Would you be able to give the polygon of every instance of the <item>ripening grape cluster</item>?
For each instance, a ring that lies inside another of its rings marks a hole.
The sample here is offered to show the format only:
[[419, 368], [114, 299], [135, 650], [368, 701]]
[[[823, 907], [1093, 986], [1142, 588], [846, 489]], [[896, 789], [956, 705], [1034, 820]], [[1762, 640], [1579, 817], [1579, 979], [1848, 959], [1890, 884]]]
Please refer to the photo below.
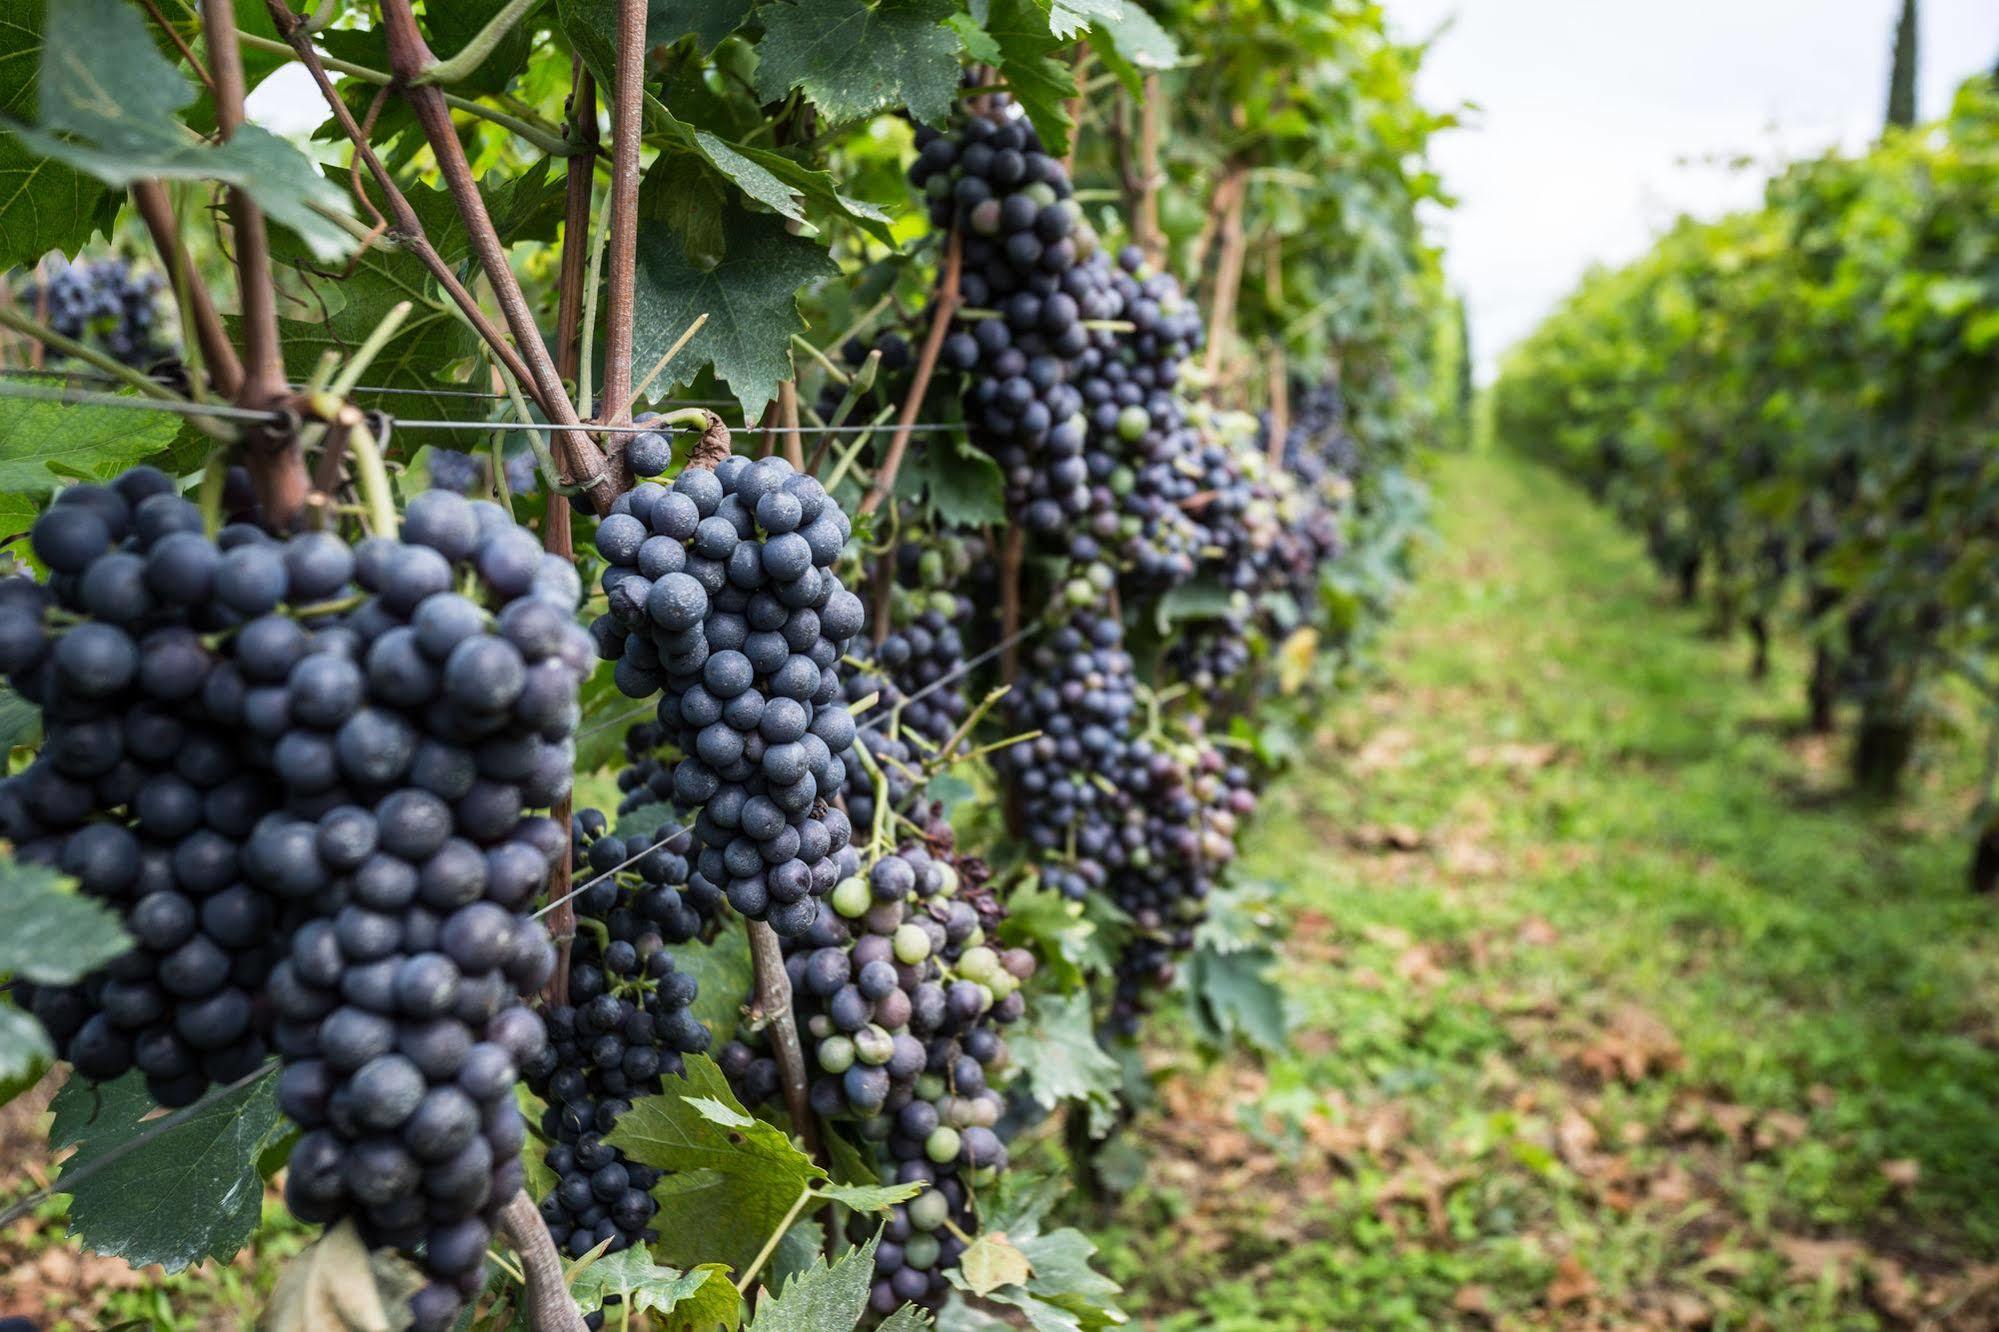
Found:
[[574, 571], [494, 507], [431, 491], [412, 501], [401, 540], [378, 535], [353, 548], [327, 532], [278, 539], [240, 523], [207, 537], [199, 514], [161, 473], [140, 467], [107, 486], [71, 486], [36, 523], [29, 541], [52, 575], [45, 587], [10, 579], [0, 620], [0, 669], [46, 716], [49, 741], [30, 769], [7, 783], [0, 808], [23, 856], [55, 863], [121, 912], [138, 946], [79, 987], [38, 989], [26, 999], [82, 1076], [103, 1079], [137, 1066], [160, 1104], [187, 1105], [208, 1085], [246, 1076], [274, 1049], [283, 1059], [277, 1103], [304, 1132], [291, 1152], [286, 1198], [300, 1219], [325, 1223], [352, 1216], [368, 1244], [418, 1253], [431, 1280], [412, 1301], [417, 1327], [448, 1327], [478, 1285], [498, 1208], [519, 1189], [523, 1127], [512, 1096], [519, 1063], [542, 1050], [542, 1023], [520, 1000], [550, 974], [555, 952], [530, 912], [564, 843], [560, 828], [527, 812], [568, 792], [579, 686], [593, 653], [574, 616], [580, 590]]
[[[682, 1056], [707, 1050], [711, 1034], [689, 1009], [699, 992], [694, 978], [676, 968], [668, 946], [696, 937], [702, 920], [681, 902], [678, 887], [687, 880], [692, 837], [683, 831], [661, 841], [609, 835], [600, 812], [584, 809], [575, 818], [576, 871], [600, 878], [576, 897], [578, 923], [568, 979], [568, 1002], [544, 1010], [550, 1043], [522, 1068], [527, 1085], [547, 1103], [542, 1124], [548, 1166], [559, 1183], [539, 1205], [554, 1242], [570, 1256], [580, 1258], [601, 1244], [611, 1253], [657, 1238], [652, 1223], [658, 1207], [650, 1192], [660, 1172], [629, 1160], [604, 1140], [634, 1099], [659, 1092], [661, 1077], [682, 1074]], [[652, 844], [660, 848], [633, 867], [616, 868]]]
[[[825, 1120], [850, 1124], [877, 1155], [884, 1181], [929, 1184], [925, 1193], [895, 1209], [877, 1257], [871, 1308], [883, 1315], [910, 1301], [935, 1308], [948, 1288], [943, 1273], [962, 1253], [962, 1243], [942, 1228], [946, 1215], [972, 1230], [965, 1179], [985, 1180], [1007, 1164], [1008, 1152], [996, 1129], [1005, 1108], [998, 1083], [1007, 1062], [1001, 1029], [1024, 1014], [1023, 984], [1036, 970], [1030, 952], [995, 947], [986, 932], [999, 921], [995, 902], [979, 888], [986, 870], [978, 861], [960, 866], [946, 825], [938, 820], [928, 832], [841, 881], [805, 936], [787, 943], [786, 963], [807, 1045], [812, 1107]], [[721, 1052], [722, 1066], [749, 1099], [776, 1094], [776, 1065], [741, 1042], [733, 1042]]]
[[1192, 460], [1199, 458], [1203, 437], [1191, 422], [1180, 386], [1181, 365], [1204, 343], [1204, 329], [1199, 311], [1170, 274], [1146, 273], [1141, 251], [1127, 246], [1108, 275], [1117, 317], [1135, 326], [1131, 332], [1100, 336], [1080, 358], [1076, 374], [1088, 417], [1088, 459], [1093, 481], [1110, 496], [1096, 506], [1094, 534], [1117, 555], [1141, 588], [1160, 592], [1188, 581], [1196, 571], [1207, 534], [1184, 507], [1200, 492], [1201, 482]]
[[[27, 311], [45, 311], [45, 323], [58, 334], [102, 351], [128, 366], [145, 369], [173, 354], [160, 325], [161, 301], [166, 284], [157, 272], [135, 272], [124, 259], [114, 257], [71, 264], [55, 259], [53, 272], [19, 292], [14, 299]], [[61, 353], [51, 348], [50, 359], [61, 361]]]
[[[426, 454], [428, 475], [431, 488], [466, 495], [486, 492], [492, 483], [491, 456], [433, 447]], [[535, 490], [539, 483], [535, 458], [529, 452], [518, 452], [504, 459], [503, 472], [509, 494], [527, 494]]]
[[1002, 125], [973, 116], [946, 133], [921, 128], [910, 180], [928, 197], [933, 226], [958, 231], [963, 244], [960, 294], [966, 305], [997, 317], [958, 320], [942, 347], [942, 365], [965, 376], [964, 412], [973, 440], [997, 460], [1007, 485], [1010, 509], [1037, 534], [1052, 535], [1067, 527], [1081, 534], [1095, 499], [1085, 452], [1084, 402], [1072, 378], [1073, 364], [1092, 344], [1086, 321], [1112, 318], [1117, 308], [1104, 265], [1087, 263], [1098, 241], [1072, 198], [1073, 188], [1060, 160], [1045, 153], [1035, 131], [1023, 120]]
[[728, 458], [712, 470], [689, 468], [668, 484], [647, 481], [621, 497], [596, 530], [609, 609], [591, 628], [601, 655], [615, 662], [618, 687], [634, 699], [660, 693], [661, 738], [680, 753], [671, 781], [675, 803], [697, 811], [696, 831], [702, 846], [694, 877], [725, 893], [735, 910], [793, 936], [811, 925], [814, 899], [830, 890], [838, 876], [832, 859], [852, 831], [844, 813], [827, 803], [842, 788], [855, 725], [845, 706], [839, 659], [864, 624], [864, 607], [833, 572], [851, 525], [817, 480], [776, 459]]

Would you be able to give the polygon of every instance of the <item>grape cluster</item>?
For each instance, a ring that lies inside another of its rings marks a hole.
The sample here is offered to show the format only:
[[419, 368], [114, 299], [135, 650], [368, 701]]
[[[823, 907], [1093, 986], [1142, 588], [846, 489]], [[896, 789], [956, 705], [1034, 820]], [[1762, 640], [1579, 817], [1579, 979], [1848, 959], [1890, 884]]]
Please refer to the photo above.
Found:
[[848, 1222], [848, 1241], [864, 1244], [880, 1224], [881, 1234], [874, 1256], [874, 1272], [868, 1303], [868, 1313], [884, 1319], [909, 1302], [937, 1312], [944, 1306], [951, 1288], [945, 1272], [958, 1265], [968, 1245], [959, 1235], [974, 1236], [979, 1228], [969, 1191], [958, 1177], [948, 1175], [905, 1204], [893, 1205], [885, 1225], [871, 1217], [857, 1216]]
[[[483, 1281], [483, 1259], [502, 1205], [520, 1189], [524, 1127], [513, 1096], [520, 1066], [540, 1056], [547, 1042], [540, 1018], [521, 1001], [550, 976], [556, 953], [532, 911], [568, 841], [558, 824], [527, 812], [568, 794], [580, 684], [594, 653], [573, 619], [581, 591], [574, 572], [496, 507], [429, 490], [410, 502], [401, 540], [374, 536], [352, 553], [358, 604], [316, 634], [290, 676], [291, 715], [271, 751], [289, 810], [260, 824], [245, 855], [249, 873], [276, 895], [303, 889], [316, 908], [269, 977], [275, 1044], [283, 1058], [278, 1104], [304, 1131], [291, 1153], [285, 1196], [296, 1216], [320, 1224], [351, 1216], [368, 1245], [419, 1254], [430, 1281], [411, 1301], [417, 1328], [448, 1328]], [[244, 726], [260, 705], [245, 690]]]
[[1191, 579], [1200, 560], [1206, 534], [1185, 508], [1201, 491], [1196, 460], [1204, 442], [1191, 420], [1179, 386], [1182, 365], [1205, 341], [1199, 312], [1170, 274], [1145, 272], [1142, 252], [1127, 246], [1107, 273], [1117, 318], [1134, 325], [1131, 332], [1100, 336], [1079, 359], [1076, 374], [1088, 418], [1087, 458], [1093, 483], [1105, 493], [1095, 506], [1093, 534], [1120, 559], [1142, 588], [1158, 594]]
[[1072, 197], [1074, 189], [1060, 160], [1046, 153], [1031, 125], [1020, 119], [1003, 125], [972, 116], [948, 134], [921, 128], [910, 180], [927, 196], [933, 226], [957, 231], [962, 239], [961, 297], [969, 307], [994, 312], [998, 317], [959, 321], [942, 346], [941, 364], [968, 377], [963, 408], [973, 440], [997, 460], [1007, 483], [1010, 507], [1034, 532], [1050, 536], [1068, 526], [1081, 529], [1095, 502], [1087, 459], [1083, 397], [1072, 380], [1073, 364], [1093, 342], [1086, 321], [1112, 318], [1117, 308], [1105, 265], [1087, 263], [1099, 243]]
[[847, 765], [841, 796], [847, 816], [864, 840], [876, 821], [878, 796], [885, 794], [889, 812], [905, 810], [917, 790], [921, 775], [921, 759], [898, 725], [886, 724], [906, 697], [896, 683], [867, 656], [862, 655], [862, 669], [848, 671], [843, 678], [844, 701], [851, 708], [872, 697], [867, 733], [856, 736], [853, 758]]
[[659, 1091], [661, 1077], [682, 1073], [682, 1055], [707, 1050], [711, 1036], [689, 1008], [698, 994], [695, 979], [676, 969], [667, 945], [692, 939], [702, 923], [669, 884], [686, 881], [692, 838], [683, 833], [665, 840], [639, 867], [611, 874], [611, 868], [634, 853], [623, 839], [606, 834], [602, 814], [586, 809], [574, 821], [579, 873], [589, 869], [606, 878], [577, 897], [578, 928], [568, 980], [568, 1003], [551, 1005], [545, 1013], [550, 1043], [522, 1068], [527, 1083], [547, 1104], [542, 1124], [547, 1164], [559, 1182], [539, 1207], [556, 1244], [579, 1259], [601, 1243], [614, 1252], [657, 1237], [651, 1225], [658, 1206], [650, 1194], [660, 1172], [634, 1162], [604, 1141], [633, 1099]]
[[159, 1105], [189, 1105], [211, 1084], [234, 1082], [266, 1058], [269, 1020], [260, 996], [274, 956], [273, 929], [304, 896], [272, 897], [250, 880], [244, 853], [275, 801], [262, 737], [244, 733], [233, 694], [217, 685], [250, 680], [284, 706], [290, 673], [306, 652], [310, 630], [278, 611], [287, 597], [315, 600], [343, 588], [353, 561], [341, 542], [309, 536], [278, 544], [254, 528], [233, 526], [209, 540], [198, 512], [163, 473], [141, 466], [104, 485], [69, 486], [33, 527], [29, 545], [51, 572], [46, 586], [23, 578], [0, 579], [0, 673], [43, 714], [44, 745], [30, 767], [0, 784], [0, 829], [22, 861], [54, 865], [119, 913], [137, 946], [76, 986], [22, 986], [17, 994], [80, 1075], [103, 1082], [137, 1067]]
[[[125, 365], [145, 369], [172, 354], [160, 326], [161, 295], [166, 285], [157, 272], [134, 272], [125, 259], [113, 257], [70, 264], [58, 259], [53, 273], [26, 288], [15, 298], [28, 310], [46, 310], [46, 322], [56, 333], [103, 351]], [[51, 351], [51, 358], [61, 360], [61, 352]]]
[[1041, 734], [1004, 751], [1001, 758], [1019, 801], [1030, 846], [1044, 862], [1044, 877], [1052, 887], [1075, 899], [1105, 885], [1107, 873], [1123, 865], [1130, 849], [1124, 837], [1125, 812], [1148, 778], [1148, 753], [1133, 740], [1133, 724], [1140, 711], [1134, 662], [1124, 646], [1122, 624], [1111, 615], [1086, 608], [1036, 642], [1010, 700], [1013, 728]]
[[[431, 488], [466, 495], [486, 492], [492, 483], [491, 460], [489, 456], [433, 447], [426, 454], [427, 470]], [[505, 458], [503, 470], [509, 494], [525, 494], [533, 492], [539, 484], [536, 462], [531, 452], [519, 452]]]
[[855, 725], [844, 704], [839, 658], [864, 625], [865, 608], [831, 570], [851, 530], [846, 516], [818, 482], [780, 460], [730, 457], [711, 470], [691, 467], [670, 483], [645, 482], [619, 498], [596, 532], [609, 609], [591, 628], [601, 655], [616, 662], [615, 678], [622, 692], [639, 699], [663, 692], [659, 713], [662, 739], [682, 754], [673, 771], [674, 800], [699, 811], [695, 829], [702, 846], [694, 877], [725, 892], [735, 910], [784, 934], [800, 934], [814, 918], [813, 900], [838, 879], [832, 857], [852, 831], [844, 813], [826, 803], [843, 787]]
[[899, 717], [900, 725], [923, 737], [932, 748], [941, 746], [953, 735], [968, 713], [970, 704], [963, 687], [939, 683], [950, 677], [954, 683], [963, 677], [957, 674], [966, 656], [961, 624], [972, 612], [968, 598], [953, 597], [951, 614], [935, 608], [925, 610], [890, 631], [875, 648], [872, 661], [894, 681], [904, 700]]

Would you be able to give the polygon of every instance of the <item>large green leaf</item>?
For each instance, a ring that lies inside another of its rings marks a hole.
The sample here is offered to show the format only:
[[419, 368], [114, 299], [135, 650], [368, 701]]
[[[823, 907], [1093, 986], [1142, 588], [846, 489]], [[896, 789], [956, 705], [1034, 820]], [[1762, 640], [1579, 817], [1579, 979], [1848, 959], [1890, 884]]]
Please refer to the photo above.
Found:
[[1131, 0], [1125, 0], [1122, 14], [1115, 18], [1099, 17], [1092, 26], [1092, 50], [1119, 79], [1134, 97], [1142, 96], [1144, 74], [1172, 68], [1181, 63], [1182, 55], [1172, 36], [1148, 13]]
[[1119, 1066], [1100, 1047], [1095, 1038], [1087, 991], [1061, 996], [1040, 996], [1032, 1006], [1032, 1020], [1018, 1025], [1007, 1037], [1012, 1064], [1023, 1071], [1035, 1100], [1050, 1110], [1063, 1101], [1074, 1100], [1090, 1106], [1093, 1120], [1114, 1110], [1120, 1081]]
[[1186, 969], [1191, 1012], [1203, 1037], [1219, 1047], [1238, 1036], [1271, 1053], [1281, 1051], [1288, 1045], [1289, 1024], [1282, 992], [1266, 977], [1275, 963], [1275, 955], [1265, 947], [1236, 948], [1227, 952], [1205, 942], [1193, 952]]
[[1074, 39], [1084, 34], [1093, 23], [1117, 20], [1122, 17], [1125, 7], [1124, 0], [1045, 0], [1042, 6], [1047, 12], [1048, 25], [1053, 35], [1065, 41]]
[[72, 882], [50, 868], [0, 856], [0, 920], [7, 924], [0, 932], [0, 973], [44, 984], [69, 984], [133, 947], [117, 916], [97, 900], [75, 893]]
[[[260, 1218], [263, 1182], [255, 1167], [261, 1146], [279, 1124], [273, 1068], [257, 1079], [200, 1103], [185, 1119], [157, 1133], [141, 1119], [153, 1109], [142, 1077], [134, 1072], [101, 1087], [73, 1077], [55, 1097], [51, 1148], [79, 1147], [62, 1167], [56, 1187], [71, 1194], [69, 1232], [95, 1252], [122, 1257], [136, 1267], [158, 1262], [171, 1273], [207, 1258], [228, 1260], [249, 1240]], [[143, 1138], [141, 1142], [97, 1168], [92, 1164]]]
[[603, 1309], [607, 1296], [617, 1296], [622, 1307], [616, 1317], [647, 1313], [666, 1315], [668, 1327], [713, 1332], [718, 1328], [736, 1329], [741, 1323], [742, 1300], [720, 1265], [708, 1265], [685, 1272], [655, 1264], [645, 1247], [634, 1247], [596, 1258], [573, 1277], [570, 1288], [579, 1308], [589, 1310]]
[[[423, 18], [432, 50], [443, 60], [457, 55], [510, 0], [452, 0], [447, 4], [427, 5]], [[483, 93], [499, 93], [524, 68], [531, 53], [535, 24], [532, 12], [515, 23], [473, 74], [457, 87]]]
[[[673, 44], [692, 34], [699, 52], [704, 55], [743, 23], [756, 0], [649, 0], [646, 36], [648, 48]], [[617, 0], [557, 0], [561, 25], [573, 44], [586, 55], [594, 70], [609, 69], [617, 25]]]
[[[954, 526], [981, 526], [1005, 521], [1005, 483], [997, 462], [987, 453], [973, 446], [961, 432], [929, 436], [907, 462], [897, 480], [897, 493], [904, 496], [924, 496], [942, 522]], [[884, 434], [894, 427], [884, 426]]]
[[703, 1054], [686, 1059], [686, 1076], [665, 1078], [663, 1094], [638, 1099], [605, 1139], [635, 1161], [670, 1172], [653, 1191], [662, 1208], [655, 1256], [684, 1268], [721, 1261], [737, 1272], [745, 1269], [801, 1196], [824, 1177], [824, 1172], [777, 1127], [748, 1115], [736, 1100], [716, 1063]]
[[874, 1253], [880, 1239], [878, 1235], [849, 1250], [829, 1266], [822, 1257], [784, 1284], [776, 1298], [762, 1301], [749, 1327], [749, 1332], [851, 1332], [866, 1309], [874, 1270]]
[[690, 942], [669, 947], [676, 968], [695, 979], [700, 989], [689, 1012], [710, 1030], [713, 1049], [733, 1038], [741, 1021], [742, 1007], [752, 988], [754, 971], [746, 936], [742, 930], [724, 930], [711, 943]]
[[688, 383], [704, 365], [727, 383], [747, 418], [753, 418], [775, 397], [778, 384], [791, 376], [789, 339], [807, 328], [797, 309], [796, 291], [811, 280], [837, 275], [839, 268], [816, 242], [791, 235], [781, 218], [733, 209], [722, 224], [726, 256], [714, 267], [702, 268], [688, 260], [682, 238], [659, 224], [641, 225], [638, 241], [637, 317], [634, 344], [634, 374], [643, 374], [701, 313], [709, 319], [667, 371], [677, 384]]
[[918, 120], [937, 126], [948, 118], [960, 80], [958, 35], [940, 23], [957, 11], [951, 0], [780, 0], [759, 10], [766, 31], [758, 47], [757, 88], [765, 100], [777, 100], [800, 88], [832, 123], [841, 123], [905, 106]]
[[335, 258], [353, 248], [347, 233], [314, 211], [315, 207], [344, 215], [351, 213], [345, 194], [325, 180], [313, 163], [290, 144], [253, 125], [243, 126], [226, 144], [208, 144], [178, 118], [195, 100], [195, 91], [178, 69], [160, 55], [140, 14], [119, 0], [65, 0], [62, 21], [48, 35], [37, 92], [39, 126], [16, 131], [26, 145], [119, 189], [141, 179], [219, 181], [245, 191], [274, 220], [292, 229], [323, 258]]
[[[118, 201], [103, 185], [73, 168], [34, 153], [12, 133], [0, 132], [0, 268], [26, 265], [52, 250], [75, 252], [101, 226], [107, 226]], [[23, 122], [33, 117], [46, 20], [46, 0], [0, 0], [0, 119]]]
[[178, 433], [181, 418], [164, 412], [4, 397], [0, 403], [0, 493], [18, 495], [41, 493], [65, 478], [80, 474], [106, 479], [169, 448]]
[[30, 1014], [15, 1006], [9, 998], [0, 998], [0, 1106], [39, 1081], [54, 1059], [55, 1054], [39, 1022]]
[[1067, 153], [1073, 122], [1067, 104], [1078, 93], [1071, 66], [1054, 55], [1065, 43], [1051, 33], [1048, 13], [1033, 0], [992, 0], [985, 27], [1002, 54], [1000, 75], [1029, 116], [1050, 155], [1060, 156]]

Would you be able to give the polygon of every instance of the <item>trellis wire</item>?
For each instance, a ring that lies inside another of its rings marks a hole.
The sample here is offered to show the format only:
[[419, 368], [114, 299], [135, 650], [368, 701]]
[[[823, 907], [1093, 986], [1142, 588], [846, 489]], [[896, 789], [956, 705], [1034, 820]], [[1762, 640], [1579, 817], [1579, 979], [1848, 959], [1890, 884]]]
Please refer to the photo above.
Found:
[[[215, 404], [137, 397], [47, 386], [0, 383], [0, 398], [11, 397], [26, 400], [143, 411], [162, 411], [189, 417], [200, 416], [259, 424], [280, 424], [288, 419], [286, 413]], [[576, 429], [585, 433], [627, 435], [658, 433], [651, 427], [643, 425], [615, 425], [584, 423], [572, 427], [553, 423], [494, 420], [406, 419], [383, 413], [396, 431], [523, 431], [553, 434]], [[841, 425], [762, 426], [748, 423], [730, 428], [738, 433], [801, 434], [860, 434], [884, 431], [880, 425]], [[918, 422], [906, 428], [915, 432], [950, 432], [965, 429], [963, 422]]]

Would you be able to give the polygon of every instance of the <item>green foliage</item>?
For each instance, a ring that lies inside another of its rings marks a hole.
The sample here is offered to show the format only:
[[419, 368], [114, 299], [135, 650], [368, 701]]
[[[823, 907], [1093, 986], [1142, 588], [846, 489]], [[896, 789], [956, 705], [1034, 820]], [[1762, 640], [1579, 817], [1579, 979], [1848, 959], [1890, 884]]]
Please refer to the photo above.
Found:
[[37, 91], [38, 125], [16, 131], [22, 143], [118, 189], [140, 179], [219, 181], [246, 192], [275, 220], [291, 228], [322, 258], [338, 257], [353, 248], [349, 236], [314, 210], [351, 215], [345, 194], [325, 182], [313, 165], [291, 145], [256, 126], [245, 125], [226, 143], [211, 145], [190, 134], [176, 116], [194, 101], [194, 89], [174, 66], [159, 55], [140, 14], [120, 0], [64, 0], [63, 21], [48, 32]]
[[721, 1265], [706, 1265], [684, 1272], [654, 1264], [644, 1248], [635, 1247], [598, 1257], [575, 1273], [569, 1285], [580, 1309], [603, 1309], [607, 1296], [617, 1296], [629, 1314], [658, 1314], [669, 1329], [684, 1329], [688, 1332], [712, 1332], [721, 1327], [733, 1332], [741, 1322], [742, 1301]]
[[75, 893], [71, 882], [50, 868], [0, 857], [0, 919], [9, 923], [0, 936], [0, 973], [44, 984], [68, 984], [132, 948], [116, 914], [94, 899]]
[[949, 116], [960, 79], [958, 35], [940, 24], [956, 11], [952, 0], [778, 0], [759, 11], [766, 32], [758, 45], [757, 86], [762, 95], [776, 101], [794, 89], [802, 89], [830, 122], [839, 123], [903, 106], [922, 122], [939, 125]]
[[[180, 427], [178, 417], [126, 408], [68, 404], [17, 397], [0, 398], [0, 435], [8, 444], [0, 454], [0, 494], [22, 497], [43, 494], [65, 478], [107, 478], [134, 464], [158, 456], [172, 445]], [[22, 529], [32, 522], [32, 506], [19, 519]]]
[[144, 1118], [154, 1109], [142, 1076], [135, 1072], [100, 1087], [74, 1078], [55, 1096], [51, 1148], [77, 1147], [62, 1167], [56, 1187], [70, 1194], [69, 1232], [96, 1252], [123, 1258], [137, 1267], [157, 1262], [172, 1273], [206, 1258], [229, 1259], [248, 1242], [259, 1221], [264, 1183], [255, 1166], [262, 1146], [279, 1127], [273, 1069], [246, 1083], [203, 1099], [163, 1132]]
[[876, 1235], [829, 1264], [821, 1257], [815, 1257], [811, 1265], [785, 1283], [774, 1298], [762, 1302], [749, 1326], [749, 1332], [850, 1332], [866, 1308], [873, 1272], [874, 1253], [880, 1238]]

